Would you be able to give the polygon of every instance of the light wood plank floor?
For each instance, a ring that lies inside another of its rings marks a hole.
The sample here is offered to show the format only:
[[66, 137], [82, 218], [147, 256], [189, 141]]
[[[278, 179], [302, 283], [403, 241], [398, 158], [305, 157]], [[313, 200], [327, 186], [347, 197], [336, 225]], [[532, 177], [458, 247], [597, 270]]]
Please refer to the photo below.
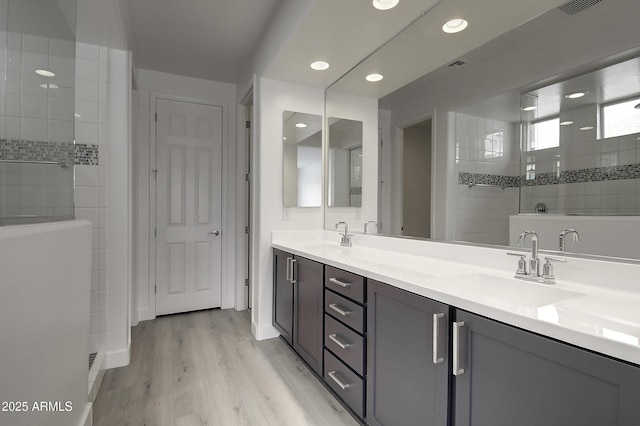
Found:
[[152, 321], [142, 322], [132, 330], [132, 360], [128, 366], [107, 371], [93, 408], [94, 426], [121, 426], [260, 425], [359, 425], [322, 385], [280, 338], [256, 342], [251, 335], [249, 313], [230, 310], [208, 310], [191, 313], [160, 317]]

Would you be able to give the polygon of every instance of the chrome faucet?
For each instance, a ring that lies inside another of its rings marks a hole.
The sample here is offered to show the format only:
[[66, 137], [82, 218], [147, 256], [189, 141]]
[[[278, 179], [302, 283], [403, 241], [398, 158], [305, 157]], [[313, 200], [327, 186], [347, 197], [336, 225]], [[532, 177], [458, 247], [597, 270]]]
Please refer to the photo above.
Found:
[[337, 223], [336, 222], [335, 228], [338, 229], [340, 225], [344, 225], [344, 234], [341, 234], [341, 238], [340, 245], [346, 247], [350, 247], [352, 246], [351, 237], [353, 235], [348, 233], [348, 225], [345, 221], [341, 221]]
[[378, 227], [377, 222], [373, 221], [367, 221], [364, 225], [364, 233], [367, 234], [368, 230], [368, 226], [369, 224], [373, 224], [374, 227], [375, 225], [376, 230], [376, 232]]
[[520, 253], [507, 253], [508, 255], [519, 256], [518, 267], [514, 278], [546, 284], [555, 284], [555, 279], [551, 262], [562, 262], [566, 264], [567, 260], [550, 257], [545, 257], [545, 262], [542, 273], [540, 271], [540, 262], [538, 256], [538, 235], [533, 231], [523, 231], [519, 236], [517, 246], [523, 246], [527, 236], [531, 236], [532, 244], [532, 249], [531, 258], [529, 261], [529, 267], [527, 269], [526, 254]]
[[519, 236], [517, 246], [523, 246], [527, 236], [531, 236], [532, 244], [532, 249], [531, 258], [529, 262], [529, 275], [540, 277], [540, 264], [538, 256], [538, 237], [535, 231], [525, 230]]
[[560, 232], [559, 241], [559, 250], [562, 252], [566, 251], [565, 250], [565, 238], [566, 236], [571, 234], [573, 238], [573, 242], [578, 242], [580, 241], [578, 232], [574, 229], [565, 229]]

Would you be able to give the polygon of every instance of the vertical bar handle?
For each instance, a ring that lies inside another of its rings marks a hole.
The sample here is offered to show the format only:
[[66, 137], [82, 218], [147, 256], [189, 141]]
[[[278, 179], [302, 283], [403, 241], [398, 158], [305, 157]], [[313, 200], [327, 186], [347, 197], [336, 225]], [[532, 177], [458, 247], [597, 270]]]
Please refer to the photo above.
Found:
[[290, 268], [292, 258], [291, 257], [287, 257], [286, 268], [286, 280], [290, 282], [291, 282], [291, 266]]
[[460, 322], [454, 322], [453, 325], [453, 375], [456, 376], [462, 375], [465, 371], [460, 365], [460, 332], [461, 328], [465, 326], [464, 320]]
[[294, 284], [296, 283], [295, 274], [295, 264], [296, 260], [297, 259], [293, 258], [291, 260], [291, 283]]
[[439, 348], [440, 336], [439, 338], [440, 323], [440, 319], [444, 318], [444, 313], [434, 313], [433, 316], [433, 363], [438, 364], [444, 362], [444, 357], [440, 355]]

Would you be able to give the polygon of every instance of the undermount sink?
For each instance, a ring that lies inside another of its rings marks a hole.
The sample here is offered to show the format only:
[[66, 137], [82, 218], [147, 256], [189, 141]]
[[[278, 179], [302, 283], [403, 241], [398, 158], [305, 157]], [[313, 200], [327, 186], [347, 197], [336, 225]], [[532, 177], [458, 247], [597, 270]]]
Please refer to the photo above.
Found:
[[584, 294], [547, 285], [523, 281], [514, 278], [510, 279], [483, 274], [471, 274], [434, 280], [429, 287], [442, 290], [453, 295], [457, 295], [480, 302], [488, 302], [492, 304], [508, 305], [512, 307], [525, 307], [536, 308], [560, 302], [569, 299], [584, 296]]

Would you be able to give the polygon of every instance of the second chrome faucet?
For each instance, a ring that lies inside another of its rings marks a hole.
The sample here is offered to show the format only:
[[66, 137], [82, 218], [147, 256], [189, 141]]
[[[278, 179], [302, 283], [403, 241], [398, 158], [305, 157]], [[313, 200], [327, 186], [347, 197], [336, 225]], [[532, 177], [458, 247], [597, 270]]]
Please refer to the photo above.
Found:
[[344, 225], [344, 232], [345, 233], [341, 234], [341, 238], [340, 245], [346, 247], [351, 247], [352, 245], [351, 239], [352, 235], [348, 233], [348, 225], [345, 221], [341, 221], [335, 224], [335, 228], [337, 229], [341, 226], [339, 225]]

